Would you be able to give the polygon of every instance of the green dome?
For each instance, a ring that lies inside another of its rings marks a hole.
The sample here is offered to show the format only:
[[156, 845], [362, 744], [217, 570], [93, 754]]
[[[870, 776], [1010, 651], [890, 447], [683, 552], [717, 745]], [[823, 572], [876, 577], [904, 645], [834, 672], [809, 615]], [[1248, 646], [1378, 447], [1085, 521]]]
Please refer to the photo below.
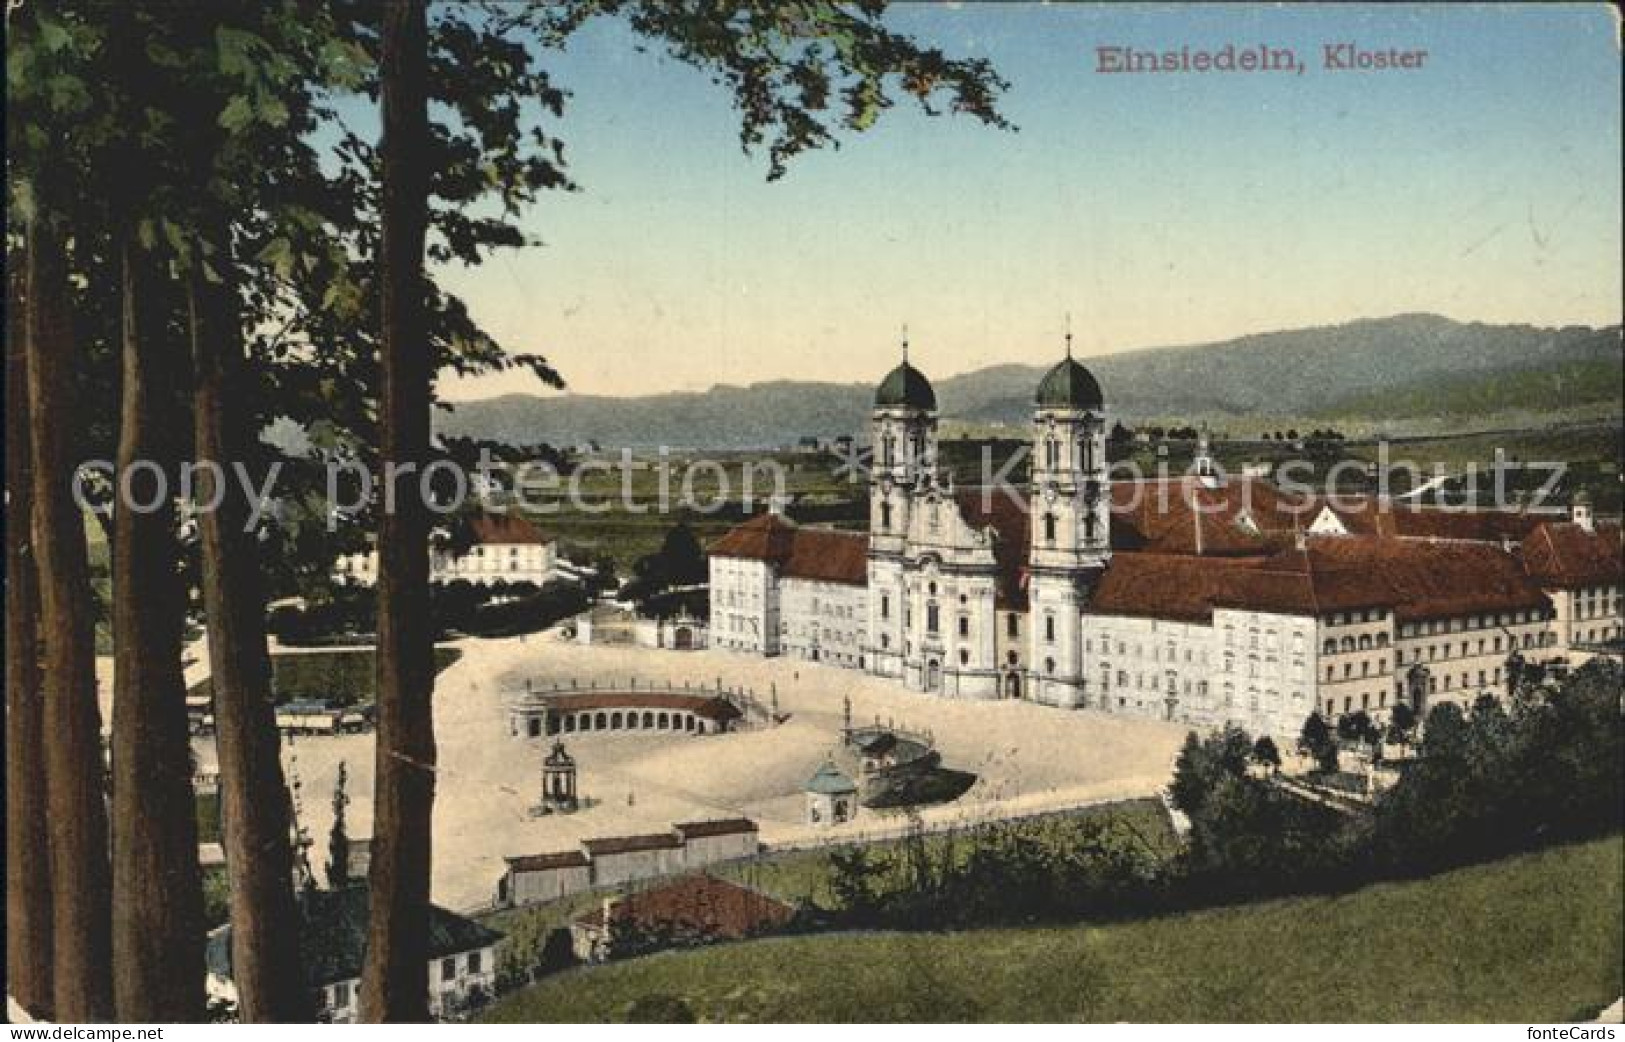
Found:
[[820, 768], [807, 782], [805, 788], [807, 792], [824, 795], [835, 795], [856, 792], [857, 786], [830, 761], [826, 761]]
[[1049, 371], [1039, 384], [1036, 395], [1036, 406], [1047, 408], [1088, 409], [1099, 410], [1103, 405], [1103, 396], [1099, 384], [1084, 366], [1069, 356]]
[[925, 410], [935, 410], [937, 406], [934, 390], [925, 376], [905, 361], [887, 375], [876, 392], [875, 405], [879, 407], [906, 407]]

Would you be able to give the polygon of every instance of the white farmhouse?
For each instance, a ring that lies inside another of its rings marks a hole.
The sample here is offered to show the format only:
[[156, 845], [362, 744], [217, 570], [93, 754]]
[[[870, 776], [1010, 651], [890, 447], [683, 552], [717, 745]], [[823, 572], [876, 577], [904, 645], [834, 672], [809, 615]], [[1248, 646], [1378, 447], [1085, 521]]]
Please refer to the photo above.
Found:
[[[564, 576], [566, 572], [557, 554], [557, 541], [526, 519], [511, 515], [484, 515], [466, 521], [471, 542], [465, 551], [455, 552], [445, 548], [445, 532], [436, 533], [436, 545], [431, 551], [431, 581], [437, 583], [464, 581], [480, 585], [490, 585], [499, 581], [511, 584], [524, 582], [540, 586], [551, 578]], [[335, 579], [374, 586], [378, 575], [378, 554], [374, 547], [367, 552], [341, 556], [335, 564]]]
[[[360, 1013], [360, 985], [368, 927], [369, 892], [365, 886], [300, 892], [300, 958], [319, 1018], [334, 1023], [355, 1023]], [[495, 983], [497, 952], [504, 935], [466, 918], [431, 904], [429, 936], [429, 1008], [432, 1015], [439, 1017], [474, 999], [491, 997]], [[206, 989], [210, 998], [236, 1003], [237, 995], [231, 964], [231, 926], [227, 924], [209, 933], [206, 950]]]

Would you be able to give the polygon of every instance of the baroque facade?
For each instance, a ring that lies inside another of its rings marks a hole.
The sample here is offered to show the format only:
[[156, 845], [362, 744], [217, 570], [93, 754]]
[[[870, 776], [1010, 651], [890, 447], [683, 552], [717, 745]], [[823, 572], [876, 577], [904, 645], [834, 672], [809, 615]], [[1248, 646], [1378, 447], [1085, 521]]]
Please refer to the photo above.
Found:
[[892, 677], [910, 689], [957, 698], [1007, 698], [1213, 726], [1235, 723], [1257, 733], [1293, 736], [1309, 713], [1385, 715], [1400, 701], [1422, 710], [1442, 699], [1469, 704], [1479, 693], [1504, 691], [1513, 662], [1577, 662], [1625, 636], [1620, 525], [1598, 523], [1583, 502], [1567, 517], [1531, 513], [1426, 509], [1347, 497], [1290, 496], [1256, 475], [1227, 480], [1212, 463], [1204, 437], [1190, 474], [1168, 480], [1108, 481], [1107, 414], [1100, 385], [1070, 354], [1046, 374], [1034, 394], [1030, 479], [1025, 489], [958, 489], [938, 463], [936, 395], [928, 379], [905, 358], [878, 386], [871, 422], [869, 529], [864, 533], [800, 526], [771, 510], [731, 530], [709, 550], [713, 646], [758, 655], [786, 655]]

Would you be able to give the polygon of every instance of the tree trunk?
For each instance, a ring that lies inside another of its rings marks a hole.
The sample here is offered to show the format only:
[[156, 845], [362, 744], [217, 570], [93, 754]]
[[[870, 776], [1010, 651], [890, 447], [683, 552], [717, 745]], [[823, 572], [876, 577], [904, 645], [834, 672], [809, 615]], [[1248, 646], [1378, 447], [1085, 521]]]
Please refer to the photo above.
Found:
[[159, 331], [162, 307], [149, 273], [154, 260], [128, 239], [121, 246], [121, 419], [117, 457], [118, 494], [114, 516], [112, 624], [115, 654], [113, 726], [113, 961], [116, 1007], [121, 1022], [197, 1022], [204, 1014], [203, 914], [191, 756], [181, 659], [187, 597], [179, 569], [173, 478], [175, 474], [174, 434], [163, 429], [171, 411], [165, 400], [179, 383], [173, 347]]
[[23, 1009], [36, 1018], [48, 1019], [51, 1011], [52, 907], [48, 865], [49, 835], [46, 812], [42, 678], [40, 670], [39, 596], [32, 546], [33, 475], [30, 457], [29, 414], [24, 316], [29, 303], [23, 265], [13, 263], [8, 281], [5, 408], [6, 566], [5, 604], [6, 762], [6, 850], [7, 991]]
[[43, 641], [44, 716], [47, 813], [51, 828], [49, 852], [53, 922], [52, 1001], [54, 1018], [68, 1023], [108, 1019], [113, 1015], [110, 926], [111, 886], [100, 712], [98, 707], [88, 563], [83, 516], [73, 498], [72, 481], [76, 465], [70, 435], [78, 421], [72, 397], [73, 367], [82, 362], [74, 346], [63, 243], [47, 217], [39, 216], [29, 223], [27, 249], [27, 343], [35, 531], [42, 534], [35, 547]]
[[[376, 769], [374, 827], [368, 950], [362, 985], [362, 1018], [370, 1022], [427, 1020], [428, 918], [435, 753], [432, 712], [433, 633], [428, 610], [428, 512], [418, 480], [428, 454], [432, 368], [427, 335], [423, 262], [427, 215], [427, 33], [425, 5], [417, 0], [392, 0], [384, 5], [381, 30], [382, 182], [382, 243], [379, 276], [382, 295], [380, 458], [384, 487], [379, 536]], [[391, 465], [418, 470], [391, 476]]]
[[[199, 495], [204, 504], [220, 499], [216, 509], [201, 512], [202, 572], [219, 767], [225, 853], [230, 881], [231, 960], [240, 1021], [252, 1023], [309, 1021], [313, 1014], [299, 954], [298, 916], [292, 886], [291, 829], [286, 799], [266, 797], [287, 791], [280, 762], [266, 633], [264, 595], [255, 536], [247, 531], [248, 505], [229, 477], [232, 463], [247, 460], [241, 327], [229, 286], [210, 283], [194, 268], [187, 287], [195, 382], [194, 406], [195, 450], [198, 463], [219, 465], [225, 486], [217, 491], [206, 465], [199, 478]], [[213, 241], [229, 241], [223, 230]]]

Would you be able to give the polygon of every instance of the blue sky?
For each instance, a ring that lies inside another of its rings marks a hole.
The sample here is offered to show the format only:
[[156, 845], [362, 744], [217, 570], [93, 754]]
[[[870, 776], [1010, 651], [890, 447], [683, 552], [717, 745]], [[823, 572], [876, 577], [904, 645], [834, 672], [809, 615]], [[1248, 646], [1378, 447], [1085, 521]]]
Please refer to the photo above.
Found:
[[[1599, 6], [1127, 6], [899, 4], [888, 16], [896, 26], [958, 55], [988, 57], [1011, 84], [1000, 107], [1020, 129], [1009, 134], [961, 117], [928, 118], [902, 103], [869, 132], [796, 161], [783, 181], [767, 184], [765, 158], [741, 154], [730, 98], [700, 73], [654, 53], [637, 53], [622, 25], [592, 23], [548, 66], [572, 97], [559, 127], [580, 193], [545, 196], [523, 219], [544, 245], [501, 254], [480, 268], [444, 273], [489, 328], [514, 349], [546, 353], [577, 392], [646, 393], [779, 378], [869, 381], [884, 373], [907, 321], [917, 364], [936, 377], [1003, 362], [1039, 363], [1057, 357], [1068, 310], [1082, 356], [1419, 310], [1490, 322], [1609, 324], [1620, 320], [1620, 63], [1612, 12]], [[1305, 74], [1105, 75], [1095, 72], [1096, 46], [1219, 48], [1226, 44], [1292, 47], [1309, 66]], [[1336, 74], [1319, 68], [1323, 43], [1427, 50], [1421, 70]], [[508, 375], [447, 386], [454, 399], [539, 389], [526, 376]]]

